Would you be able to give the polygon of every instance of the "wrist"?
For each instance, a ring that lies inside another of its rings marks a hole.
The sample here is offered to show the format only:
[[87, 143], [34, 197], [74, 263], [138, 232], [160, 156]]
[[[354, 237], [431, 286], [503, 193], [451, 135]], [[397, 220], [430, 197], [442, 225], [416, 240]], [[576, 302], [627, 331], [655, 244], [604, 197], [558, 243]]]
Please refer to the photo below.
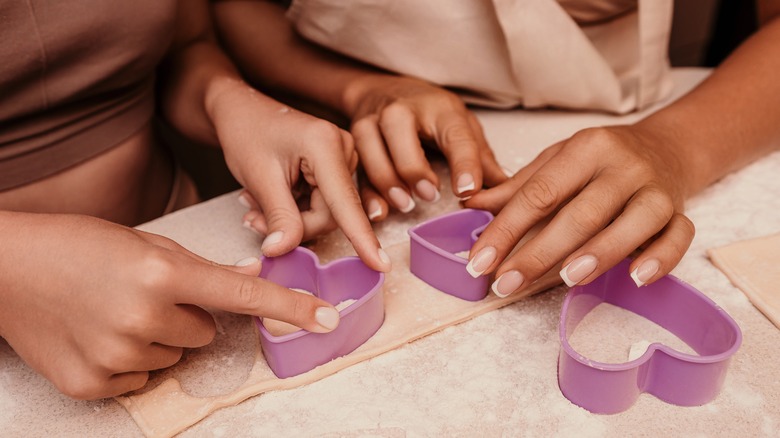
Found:
[[678, 178], [681, 185], [680, 192], [686, 199], [696, 194], [710, 183], [706, 177], [709, 173], [709, 167], [701, 153], [701, 147], [694, 138], [690, 138], [686, 129], [680, 124], [658, 117], [651, 116], [634, 124], [632, 128], [646, 146], [652, 150], [671, 171], [672, 175]]
[[348, 82], [344, 88], [341, 98], [341, 102], [339, 110], [350, 119], [354, 119], [361, 106], [375, 90], [386, 88], [388, 84], [386, 83], [389, 78], [396, 78], [385, 74], [368, 73], [357, 76]]

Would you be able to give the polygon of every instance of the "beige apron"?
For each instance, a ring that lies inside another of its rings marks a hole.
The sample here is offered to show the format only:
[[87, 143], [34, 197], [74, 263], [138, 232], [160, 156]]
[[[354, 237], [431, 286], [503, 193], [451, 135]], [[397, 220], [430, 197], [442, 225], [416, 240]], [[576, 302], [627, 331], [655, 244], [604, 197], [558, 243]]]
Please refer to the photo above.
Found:
[[588, 1], [558, 0], [294, 0], [288, 12], [288, 17], [302, 36], [325, 47], [390, 71], [416, 77], [458, 90], [468, 102], [498, 108], [508, 108], [521, 105], [528, 108], [552, 107], [625, 113], [643, 108], [665, 97], [671, 89], [667, 51], [671, 22], [673, 0], [608, 0]]

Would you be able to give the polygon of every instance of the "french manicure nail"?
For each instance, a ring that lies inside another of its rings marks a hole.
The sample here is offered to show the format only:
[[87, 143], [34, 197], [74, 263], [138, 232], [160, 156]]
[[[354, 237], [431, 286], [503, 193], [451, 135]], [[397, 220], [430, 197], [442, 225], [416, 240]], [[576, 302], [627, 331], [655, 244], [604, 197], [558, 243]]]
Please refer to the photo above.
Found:
[[593, 255], [584, 255], [571, 262], [562, 269], [559, 274], [566, 284], [571, 287], [583, 280], [595, 270], [598, 264], [598, 260]]
[[323, 307], [318, 307], [315, 312], [315, 319], [319, 325], [329, 330], [334, 330], [339, 324], [340, 317], [339, 313], [335, 308]]
[[657, 273], [660, 268], [660, 262], [655, 259], [649, 259], [640, 264], [630, 275], [633, 280], [638, 287], [642, 287]]
[[494, 261], [496, 257], [497, 252], [495, 248], [491, 246], [489, 246], [480, 250], [469, 262], [466, 267], [469, 274], [474, 278], [476, 278], [483, 274]]
[[391, 266], [391, 260], [389, 256], [384, 249], [380, 248], [378, 250], [378, 254], [380, 259], [383, 263], [384, 264], [388, 266]]
[[457, 180], [457, 190], [458, 194], [459, 194], [475, 189], [475, 183], [473, 177], [470, 173], [464, 173], [459, 176]]
[[256, 263], [260, 260], [259, 259], [255, 257], [249, 257], [242, 259], [235, 263], [235, 266], [240, 267], [248, 266]]
[[504, 298], [506, 297], [516, 290], [520, 288], [524, 280], [523, 274], [516, 270], [512, 270], [503, 274], [492, 284], [491, 289], [495, 295], [500, 298]]
[[239, 204], [247, 208], [251, 208], [251, 206], [249, 202], [244, 193], [242, 193], [237, 197]]
[[261, 250], [264, 251], [270, 247], [275, 245], [282, 241], [284, 235], [283, 231], [274, 231], [265, 238], [261, 246]]
[[382, 208], [380, 202], [375, 199], [371, 199], [368, 204], [368, 211], [369, 209], [368, 217], [370, 221], [381, 216], [382, 214]]
[[398, 187], [393, 187], [388, 191], [388, 195], [396, 207], [403, 213], [407, 213], [414, 209], [416, 205], [414, 201], [408, 193], [402, 189]]
[[513, 172], [507, 168], [506, 167], [502, 167], [502, 170], [505, 175], [510, 178], [514, 175], [514, 172]]
[[417, 182], [415, 187], [417, 192], [420, 197], [426, 201], [431, 202], [437, 202], [440, 198], [440, 194], [437, 188], [428, 180], [423, 179]]

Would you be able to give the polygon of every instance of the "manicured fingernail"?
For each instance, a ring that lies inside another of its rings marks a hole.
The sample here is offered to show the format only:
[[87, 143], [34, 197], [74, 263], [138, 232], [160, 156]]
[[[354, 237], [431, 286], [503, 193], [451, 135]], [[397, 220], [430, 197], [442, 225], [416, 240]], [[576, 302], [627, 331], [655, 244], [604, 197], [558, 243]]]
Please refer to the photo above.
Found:
[[506, 167], [502, 167], [502, 170], [505, 175], [510, 178], [514, 175], [514, 172], [513, 172], [507, 168]]
[[235, 266], [240, 267], [248, 266], [256, 263], [260, 260], [259, 259], [255, 257], [249, 257], [242, 259], [235, 263]]
[[284, 233], [281, 231], [274, 231], [265, 238], [261, 246], [261, 250], [264, 251], [270, 247], [275, 245], [279, 243], [283, 239]]
[[457, 193], [459, 194], [475, 189], [475, 183], [473, 177], [470, 173], [464, 173], [459, 176], [457, 180]]
[[429, 202], [437, 202], [440, 198], [440, 194], [437, 188], [429, 180], [421, 179], [416, 185], [416, 190], [418, 195], [423, 199]]
[[380, 259], [383, 263], [384, 264], [388, 266], [391, 266], [391, 260], [389, 256], [384, 249], [380, 248], [378, 250], [378, 255]]
[[375, 199], [371, 199], [368, 204], [368, 209], [369, 211], [368, 216], [369, 220], [374, 220], [382, 215], [382, 208], [380, 202]]
[[323, 307], [319, 307], [315, 312], [315, 319], [319, 325], [329, 330], [333, 330], [339, 325], [340, 317], [339, 312], [335, 308]]
[[596, 268], [598, 264], [598, 260], [593, 255], [585, 255], [578, 258], [571, 262], [560, 271], [560, 276], [569, 287], [572, 287], [581, 281], [593, 272]]
[[497, 252], [495, 248], [491, 246], [489, 246], [480, 250], [469, 262], [466, 267], [469, 274], [474, 278], [476, 278], [483, 274], [494, 261], [496, 257]]
[[633, 280], [638, 287], [642, 287], [657, 273], [660, 268], [660, 262], [655, 259], [649, 259], [640, 264], [630, 275]]
[[249, 202], [244, 193], [242, 193], [237, 197], [239, 204], [247, 208], [251, 208], [251, 206]]
[[524, 278], [520, 272], [516, 270], [512, 270], [503, 274], [492, 284], [491, 288], [494, 294], [499, 297], [502, 298], [506, 297], [516, 290], [522, 285]]
[[393, 187], [388, 191], [388, 195], [396, 207], [403, 213], [407, 213], [414, 209], [416, 205], [414, 201], [408, 193], [402, 189], [398, 187]]

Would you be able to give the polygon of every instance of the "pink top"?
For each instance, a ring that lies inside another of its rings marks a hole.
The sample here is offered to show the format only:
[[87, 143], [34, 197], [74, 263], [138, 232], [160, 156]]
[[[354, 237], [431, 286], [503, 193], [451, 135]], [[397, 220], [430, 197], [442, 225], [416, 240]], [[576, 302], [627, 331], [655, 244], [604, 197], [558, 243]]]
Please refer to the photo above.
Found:
[[142, 0], [109, 2], [101, 0], [60, 1], [56, 0], [0, 1], [0, 130], [0, 190], [20, 186], [53, 174], [91, 158], [119, 144], [148, 123], [154, 112], [154, 71], [169, 46], [173, 36], [176, 2], [172, 0]]

